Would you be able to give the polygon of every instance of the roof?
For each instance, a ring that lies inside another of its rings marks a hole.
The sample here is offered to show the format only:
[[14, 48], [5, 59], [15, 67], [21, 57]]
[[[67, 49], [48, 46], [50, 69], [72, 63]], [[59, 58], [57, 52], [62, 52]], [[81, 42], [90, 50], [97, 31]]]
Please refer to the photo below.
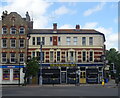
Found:
[[104, 39], [105, 42], [105, 37], [103, 33], [100, 32], [93, 29], [57, 29], [57, 33], [54, 33], [54, 30], [52, 29], [33, 29], [29, 34], [89, 34], [93, 35], [91, 34], [98, 35], [102, 35]]

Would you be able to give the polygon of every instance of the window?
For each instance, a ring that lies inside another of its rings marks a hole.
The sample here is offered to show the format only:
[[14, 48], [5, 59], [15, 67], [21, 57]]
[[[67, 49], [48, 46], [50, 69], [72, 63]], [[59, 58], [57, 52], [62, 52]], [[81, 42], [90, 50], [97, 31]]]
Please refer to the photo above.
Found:
[[41, 38], [39, 37], [37, 37], [37, 45], [40, 45]]
[[82, 53], [82, 60], [85, 61], [86, 61], [86, 52], [84, 50]]
[[61, 43], [61, 37], [58, 37], [58, 45], [62, 44]]
[[[41, 59], [40, 56], [41, 56], [41, 52], [37, 52], [37, 58], [40, 62]], [[44, 52], [42, 52], [42, 61], [44, 61]]]
[[10, 46], [11, 44], [11, 48], [15, 48], [16, 46], [16, 40], [14, 39], [10, 39], [10, 44], [11, 42]]
[[7, 53], [2, 53], [2, 63], [6, 63], [7, 61]]
[[20, 27], [19, 32], [20, 34], [24, 34], [25, 32], [25, 31], [24, 27]]
[[60, 62], [60, 51], [57, 51], [57, 62]]
[[10, 80], [10, 69], [3, 69], [3, 80]]
[[13, 70], [13, 80], [19, 80], [19, 76], [20, 70], [16, 68], [14, 69]]
[[77, 45], [77, 41], [78, 41], [77, 37], [72, 38], [74, 39], [74, 45]]
[[73, 53], [74, 55], [73, 51], [70, 51], [70, 61], [73, 62]]
[[15, 53], [11, 53], [10, 56], [10, 61], [11, 63], [15, 63], [16, 62], [16, 58]]
[[42, 37], [42, 43], [43, 41], [42, 45], [45, 45], [45, 37]]
[[53, 40], [51, 36], [50, 38], [50, 45], [52, 45], [52, 40]]
[[2, 48], [7, 48], [7, 39], [2, 39]]
[[32, 52], [32, 57], [35, 57], [35, 52]]
[[89, 45], [93, 45], [93, 37], [89, 37]]
[[69, 44], [70, 46], [70, 37], [67, 37], [66, 41], [68, 46]]
[[32, 37], [32, 45], [35, 45], [35, 37]]
[[54, 56], [53, 51], [50, 51], [50, 62], [53, 62], [54, 60]]
[[20, 48], [24, 48], [24, 39], [20, 39], [19, 42], [19, 44]]
[[86, 45], [86, 37], [82, 37], [82, 45]]
[[20, 63], [23, 63], [24, 61], [24, 54], [22, 53], [19, 54], [19, 59]]
[[93, 61], [93, 51], [90, 51], [90, 59], [88, 60]]
[[15, 34], [16, 32], [16, 28], [15, 27], [11, 27], [10, 32], [10, 34]]
[[2, 29], [2, 34], [6, 34], [7, 32], [7, 27], [5, 25]]

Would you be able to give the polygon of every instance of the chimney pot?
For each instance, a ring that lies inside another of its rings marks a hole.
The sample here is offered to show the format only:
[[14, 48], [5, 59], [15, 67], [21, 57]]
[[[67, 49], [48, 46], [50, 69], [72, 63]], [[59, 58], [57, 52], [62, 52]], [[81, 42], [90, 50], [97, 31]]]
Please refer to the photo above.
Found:
[[56, 31], [57, 29], [57, 23], [53, 23], [53, 30]]
[[77, 30], [80, 29], [80, 25], [76, 25], [76, 28]]

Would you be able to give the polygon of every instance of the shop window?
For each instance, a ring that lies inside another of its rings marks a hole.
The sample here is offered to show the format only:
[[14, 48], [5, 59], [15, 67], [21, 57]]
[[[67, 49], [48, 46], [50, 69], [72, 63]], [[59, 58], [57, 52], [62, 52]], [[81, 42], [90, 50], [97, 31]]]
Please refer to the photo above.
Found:
[[13, 69], [13, 80], [19, 80], [19, 76], [20, 72], [19, 69]]
[[11, 27], [10, 30], [10, 34], [15, 34], [16, 32], [16, 28], [15, 27]]
[[20, 27], [19, 32], [20, 34], [24, 34], [25, 32], [25, 31], [24, 27]]
[[10, 69], [3, 69], [3, 80], [10, 80]]
[[7, 27], [5, 26], [3, 27], [2, 28], [2, 34], [6, 34], [7, 32]]
[[7, 48], [7, 39], [5, 38], [3, 39], [2, 40], [2, 48]]

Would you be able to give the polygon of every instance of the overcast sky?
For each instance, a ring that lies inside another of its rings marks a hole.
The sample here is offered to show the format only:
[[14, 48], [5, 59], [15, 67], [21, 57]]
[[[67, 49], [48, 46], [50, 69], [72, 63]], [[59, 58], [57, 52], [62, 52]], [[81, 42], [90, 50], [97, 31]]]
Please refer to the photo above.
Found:
[[[52, 0], [55, 2], [47, 2], [50, 0], [24, 0], [24, 2], [23, 2], [20, 0], [1, 0], [0, 3], [0, 16], [2, 13], [2, 11], [6, 10], [9, 12], [7, 13], [13, 12], [17, 12], [23, 17], [25, 17], [26, 11], [28, 11], [30, 15], [34, 22], [34, 28], [52, 28], [52, 24], [57, 22], [58, 28], [75, 28], [75, 25], [78, 24], [80, 25], [80, 28], [84, 29], [95, 29], [105, 34], [106, 40], [106, 45], [107, 49], [114, 48], [116, 48], [118, 51], [118, 2], [84, 2], [81, 0], [81, 2], [77, 2], [80, 0], [69, 0], [69, 3], [68, 0]], [[114, 0], [108, 0], [111, 1], [116, 1]], [[95, 1], [99, 1], [97, 0], [92, 0]], [[87, 1], [89, 0], [85, 0], [83, 1]], [[115, 0], [117, 1], [119, 0]]]

